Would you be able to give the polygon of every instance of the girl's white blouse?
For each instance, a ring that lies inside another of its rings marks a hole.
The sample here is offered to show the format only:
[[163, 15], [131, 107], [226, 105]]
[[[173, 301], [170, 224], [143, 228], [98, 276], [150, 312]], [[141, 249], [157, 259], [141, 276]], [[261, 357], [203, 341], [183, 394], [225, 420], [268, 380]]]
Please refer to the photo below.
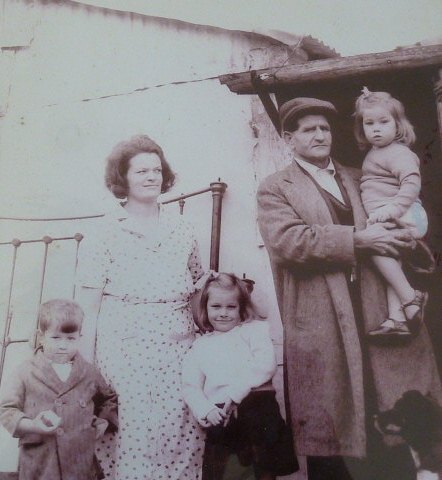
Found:
[[183, 395], [194, 416], [201, 421], [217, 403], [225, 403], [228, 397], [238, 404], [250, 393], [252, 388], [256, 388], [269, 381], [274, 375], [276, 368], [276, 361], [274, 348], [269, 333], [269, 326], [266, 321], [258, 320], [253, 320], [242, 323], [228, 332], [215, 332], [207, 333], [196, 340], [184, 358], [182, 376]]

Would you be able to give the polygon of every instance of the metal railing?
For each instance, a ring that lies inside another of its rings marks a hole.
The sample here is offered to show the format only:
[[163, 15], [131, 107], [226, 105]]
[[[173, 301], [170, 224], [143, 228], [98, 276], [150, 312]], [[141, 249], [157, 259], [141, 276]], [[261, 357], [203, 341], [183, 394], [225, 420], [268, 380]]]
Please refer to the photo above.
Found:
[[[5, 322], [0, 352], [0, 384], [2, 379], [7, 347], [11, 344], [18, 343], [25, 343], [30, 341], [30, 338], [11, 339], [10, 334], [13, 316], [12, 307], [12, 299], [17, 261], [18, 253], [20, 247], [25, 244], [40, 243], [44, 244], [43, 260], [40, 279], [39, 290], [39, 295], [38, 306], [41, 302], [46, 278], [46, 270], [49, 246], [55, 241], [59, 241], [76, 240], [75, 269], [78, 261], [78, 256], [79, 244], [83, 238], [82, 234], [78, 233], [71, 237], [55, 237], [45, 236], [40, 239], [25, 240], [15, 239], [9, 242], [0, 242], [0, 246], [11, 245], [13, 249], [11, 271], [9, 283], [7, 303], [5, 318]], [[31, 342], [35, 347], [36, 339], [36, 335], [34, 332]], [[75, 294], [75, 285], [73, 288], [72, 298]], [[34, 331], [38, 330], [36, 323]]]
[[[75, 235], [66, 237], [55, 237], [47, 236], [37, 239], [26, 240], [14, 239], [8, 242], [0, 242], [0, 247], [13, 246], [10, 278], [8, 289], [7, 305], [5, 315], [5, 321], [0, 349], [0, 385], [2, 380], [6, 356], [6, 351], [9, 345], [13, 344], [30, 342], [34, 347], [36, 343], [37, 319], [34, 324], [34, 333], [31, 338], [21, 338], [13, 339], [10, 335], [13, 318], [12, 302], [18, 254], [20, 248], [26, 244], [42, 243], [44, 247], [42, 266], [39, 286], [38, 307], [41, 303], [46, 279], [46, 271], [49, 249], [53, 242], [64, 241], [76, 241], [75, 258], [75, 272], [77, 268], [80, 244], [83, 238], [83, 234], [77, 232]], [[227, 185], [219, 180], [215, 182], [211, 182], [210, 187], [174, 197], [161, 203], [166, 204], [179, 202], [180, 214], [184, 214], [185, 199], [212, 191], [212, 214], [210, 260], [210, 268], [217, 271], [219, 266], [222, 202]], [[55, 218], [18, 218], [8, 217], [7, 220], [30, 221], [64, 221], [89, 219], [103, 217], [103, 215], [94, 215], [90, 216]], [[72, 290], [72, 298], [75, 298], [75, 281]]]

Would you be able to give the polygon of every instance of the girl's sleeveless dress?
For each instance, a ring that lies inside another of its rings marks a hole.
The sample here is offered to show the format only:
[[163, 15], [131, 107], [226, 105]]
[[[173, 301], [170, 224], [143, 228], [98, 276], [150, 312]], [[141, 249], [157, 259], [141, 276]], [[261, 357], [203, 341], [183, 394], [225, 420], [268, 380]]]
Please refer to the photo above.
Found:
[[189, 301], [190, 296], [195, 290], [194, 283], [203, 275], [197, 244], [191, 228], [181, 217], [161, 208], [156, 242], [149, 244], [145, 236], [138, 232], [123, 208], [120, 216], [106, 221], [102, 233], [81, 249], [78, 285], [103, 289], [103, 298], [97, 323], [96, 362], [102, 374], [119, 395], [119, 431], [116, 435], [114, 447], [107, 434], [98, 444], [97, 455], [106, 477], [118, 480], [196, 480], [200, 478], [204, 440], [204, 434], [182, 400], [181, 387], [181, 365], [183, 356], [194, 340], [194, 326]]

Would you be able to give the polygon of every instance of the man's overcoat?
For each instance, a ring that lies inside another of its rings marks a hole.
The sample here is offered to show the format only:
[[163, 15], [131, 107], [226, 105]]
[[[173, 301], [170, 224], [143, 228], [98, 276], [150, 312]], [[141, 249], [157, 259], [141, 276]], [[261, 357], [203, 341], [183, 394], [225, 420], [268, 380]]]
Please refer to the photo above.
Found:
[[94, 412], [106, 419], [115, 427], [117, 423], [117, 408], [116, 395], [108, 388], [98, 370], [77, 354], [73, 363], [71, 373], [66, 382], [61, 381], [54, 370], [41, 351], [37, 351], [31, 359], [23, 363], [11, 380], [4, 388], [0, 404], [0, 422], [15, 437], [18, 424], [23, 417], [34, 419], [39, 412], [52, 409], [62, 420], [60, 426], [52, 435], [27, 434], [20, 438], [19, 473], [19, 480], [90, 480], [95, 478], [93, 463], [95, 444]]
[[[365, 332], [379, 325], [387, 316], [386, 298], [383, 284], [370, 265], [369, 258], [357, 262], [353, 242], [354, 227], [335, 224], [327, 204], [312, 179], [294, 162], [287, 168], [268, 177], [261, 184], [258, 191], [258, 215], [261, 232], [270, 257], [276, 291], [284, 329], [284, 350], [286, 385], [289, 402], [289, 409], [298, 455], [329, 456], [337, 455], [363, 457], [366, 453], [366, 399], [371, 395], [380, 410], [391, 408], [395, 401], [407, 390], [416, 389], [424, 393], [432, 392], [437, 399], [441, 399], [441, 388], [432, 350], [426, 330], [422, 329], [420, 335], [405, 346], [368, 346], [368, 362], [362, 362], [361, 337], [358, 333], [346, 276], [345, 269], [357, 265], [361, 292], [363, 314], [361, 331]], [[356, 229], [365, 229], [366, 217], [360, 198], [358, 170], [345, 168], [334, 162], [351, 204]], [[375, 391], [363, 391], [371, 371]]]

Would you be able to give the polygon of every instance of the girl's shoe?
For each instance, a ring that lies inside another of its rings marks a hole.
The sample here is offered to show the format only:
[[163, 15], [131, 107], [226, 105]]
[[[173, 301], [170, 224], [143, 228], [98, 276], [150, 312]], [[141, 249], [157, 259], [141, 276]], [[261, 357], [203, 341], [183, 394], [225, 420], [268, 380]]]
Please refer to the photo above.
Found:
[[[404, 313], [406, 318], [406, 322], [410, 331], [415, 336], [419, 331], [422, 325], [424, 318], [424, 309], [428, 298], [428, 294], [419, 290], [415, 290], [415, 295], [413, 300], [409, 302], [402, 304], [401, 309]], [[406, 308], [413, 305], [415, 305], [419, 307], [418, 311], [409, 319], [405, 311]]]
[[367, 335], [372, 338], [385, 337], [410, 337], [412, 334], [406, 322], [402, 322], [389, 318], [387, 318], [380, 326], [368, 332]]

